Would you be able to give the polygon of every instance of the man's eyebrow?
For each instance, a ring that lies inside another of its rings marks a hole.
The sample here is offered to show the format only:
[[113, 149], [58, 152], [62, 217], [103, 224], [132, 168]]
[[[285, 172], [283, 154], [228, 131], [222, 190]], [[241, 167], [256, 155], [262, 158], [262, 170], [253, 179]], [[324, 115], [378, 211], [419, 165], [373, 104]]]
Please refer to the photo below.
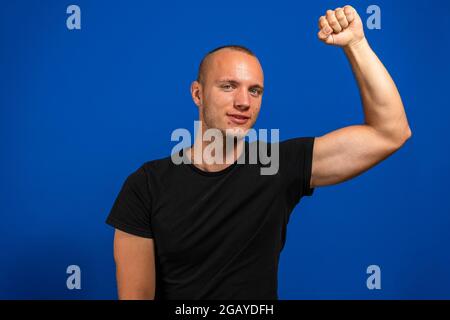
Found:
[[221, 78], [223, 79], [219, 79], [215, 82], [220, 83], [222, 83], [227, 82], [235, 84], [239, 84], [239, 82], [235, 80], [228, 78]]
[[249, 87], [252, 88], [257, 88], [261, 90], [262, 92], [264, 89], [264, 87], [258, 84], [256, 84]]

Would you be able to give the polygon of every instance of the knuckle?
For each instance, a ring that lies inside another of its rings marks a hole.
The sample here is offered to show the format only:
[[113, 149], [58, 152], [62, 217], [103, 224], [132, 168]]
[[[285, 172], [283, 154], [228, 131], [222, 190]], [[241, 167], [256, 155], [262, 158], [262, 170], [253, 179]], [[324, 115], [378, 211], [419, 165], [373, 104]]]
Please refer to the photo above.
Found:
[[346, 16], [337, 18], [340, 24], [345, 26], [346, 24], [347, 26], [348, 22], [346, 18], [344, 17]]
[[344, 13], [347, 14], [351, 14], [353, 12], [353, 8], [350, 6], [348, 5], [344, 7]]
[[335, 14], [338, 19], [343, 19], [345, 16], [344, 11], [341, 9], [335, 12], [337, 13]]
[[319, 28], [325, 28], [323, 27], [327, 26], [327, 24], [326, 20], [321, 19], [321, 21], [320, 19], [318, 26], [319, 24]]
[[334, 27], [336, 27], [340, 24], [335, 20], [332, 20], [329, 24]]

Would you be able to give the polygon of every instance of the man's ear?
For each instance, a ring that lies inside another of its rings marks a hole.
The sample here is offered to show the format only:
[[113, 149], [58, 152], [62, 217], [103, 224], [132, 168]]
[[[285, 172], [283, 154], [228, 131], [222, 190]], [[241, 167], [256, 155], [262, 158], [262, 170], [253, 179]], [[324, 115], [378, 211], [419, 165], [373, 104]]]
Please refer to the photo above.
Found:
[[191, 95], [194, 102], [198, 107], [200, 107], [202, 103], [201, 99], [202, 93], [202, 85], [196, 80], [191, 83]]

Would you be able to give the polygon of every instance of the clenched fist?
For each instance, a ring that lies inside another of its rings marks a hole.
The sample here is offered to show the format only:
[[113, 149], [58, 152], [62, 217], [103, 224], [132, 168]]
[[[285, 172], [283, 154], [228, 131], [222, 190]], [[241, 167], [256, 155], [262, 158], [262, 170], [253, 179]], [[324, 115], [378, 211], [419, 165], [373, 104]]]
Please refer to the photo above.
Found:
[[319, 18], [319, 27], [318, 38], [326, 44], [343, 47], [355, 44], [364, 39], [364, 33], [362, 21], [355, 9], [348, 5], [343, 8], [337, 8], [334, 10], [327, 10], [326, 15]]

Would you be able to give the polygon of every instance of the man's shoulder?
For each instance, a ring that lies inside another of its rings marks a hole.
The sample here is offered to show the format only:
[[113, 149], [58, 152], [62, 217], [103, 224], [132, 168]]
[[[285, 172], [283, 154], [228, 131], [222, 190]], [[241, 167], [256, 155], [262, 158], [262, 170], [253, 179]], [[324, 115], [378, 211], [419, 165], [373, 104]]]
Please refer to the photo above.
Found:
[[147, 161], [142, 164], [139, 169], [147, 173], [152, 172], [170, 169], [173, 168], [172, 164], [173, 164], [171, 156], [165, 156], [167, 157], [163, 157], [150, 160]]
[[141, 186], [145, 185], [150, 181], [152, 177], [163, 175], [171, 169], [171, 160], [170, 156], [168, 157], [160, 158], [146, 161], [142, 163], [138, 166], [131, 170], [131, 171], [126, 178], [126, 184], [131, 185], [137, 186]]

